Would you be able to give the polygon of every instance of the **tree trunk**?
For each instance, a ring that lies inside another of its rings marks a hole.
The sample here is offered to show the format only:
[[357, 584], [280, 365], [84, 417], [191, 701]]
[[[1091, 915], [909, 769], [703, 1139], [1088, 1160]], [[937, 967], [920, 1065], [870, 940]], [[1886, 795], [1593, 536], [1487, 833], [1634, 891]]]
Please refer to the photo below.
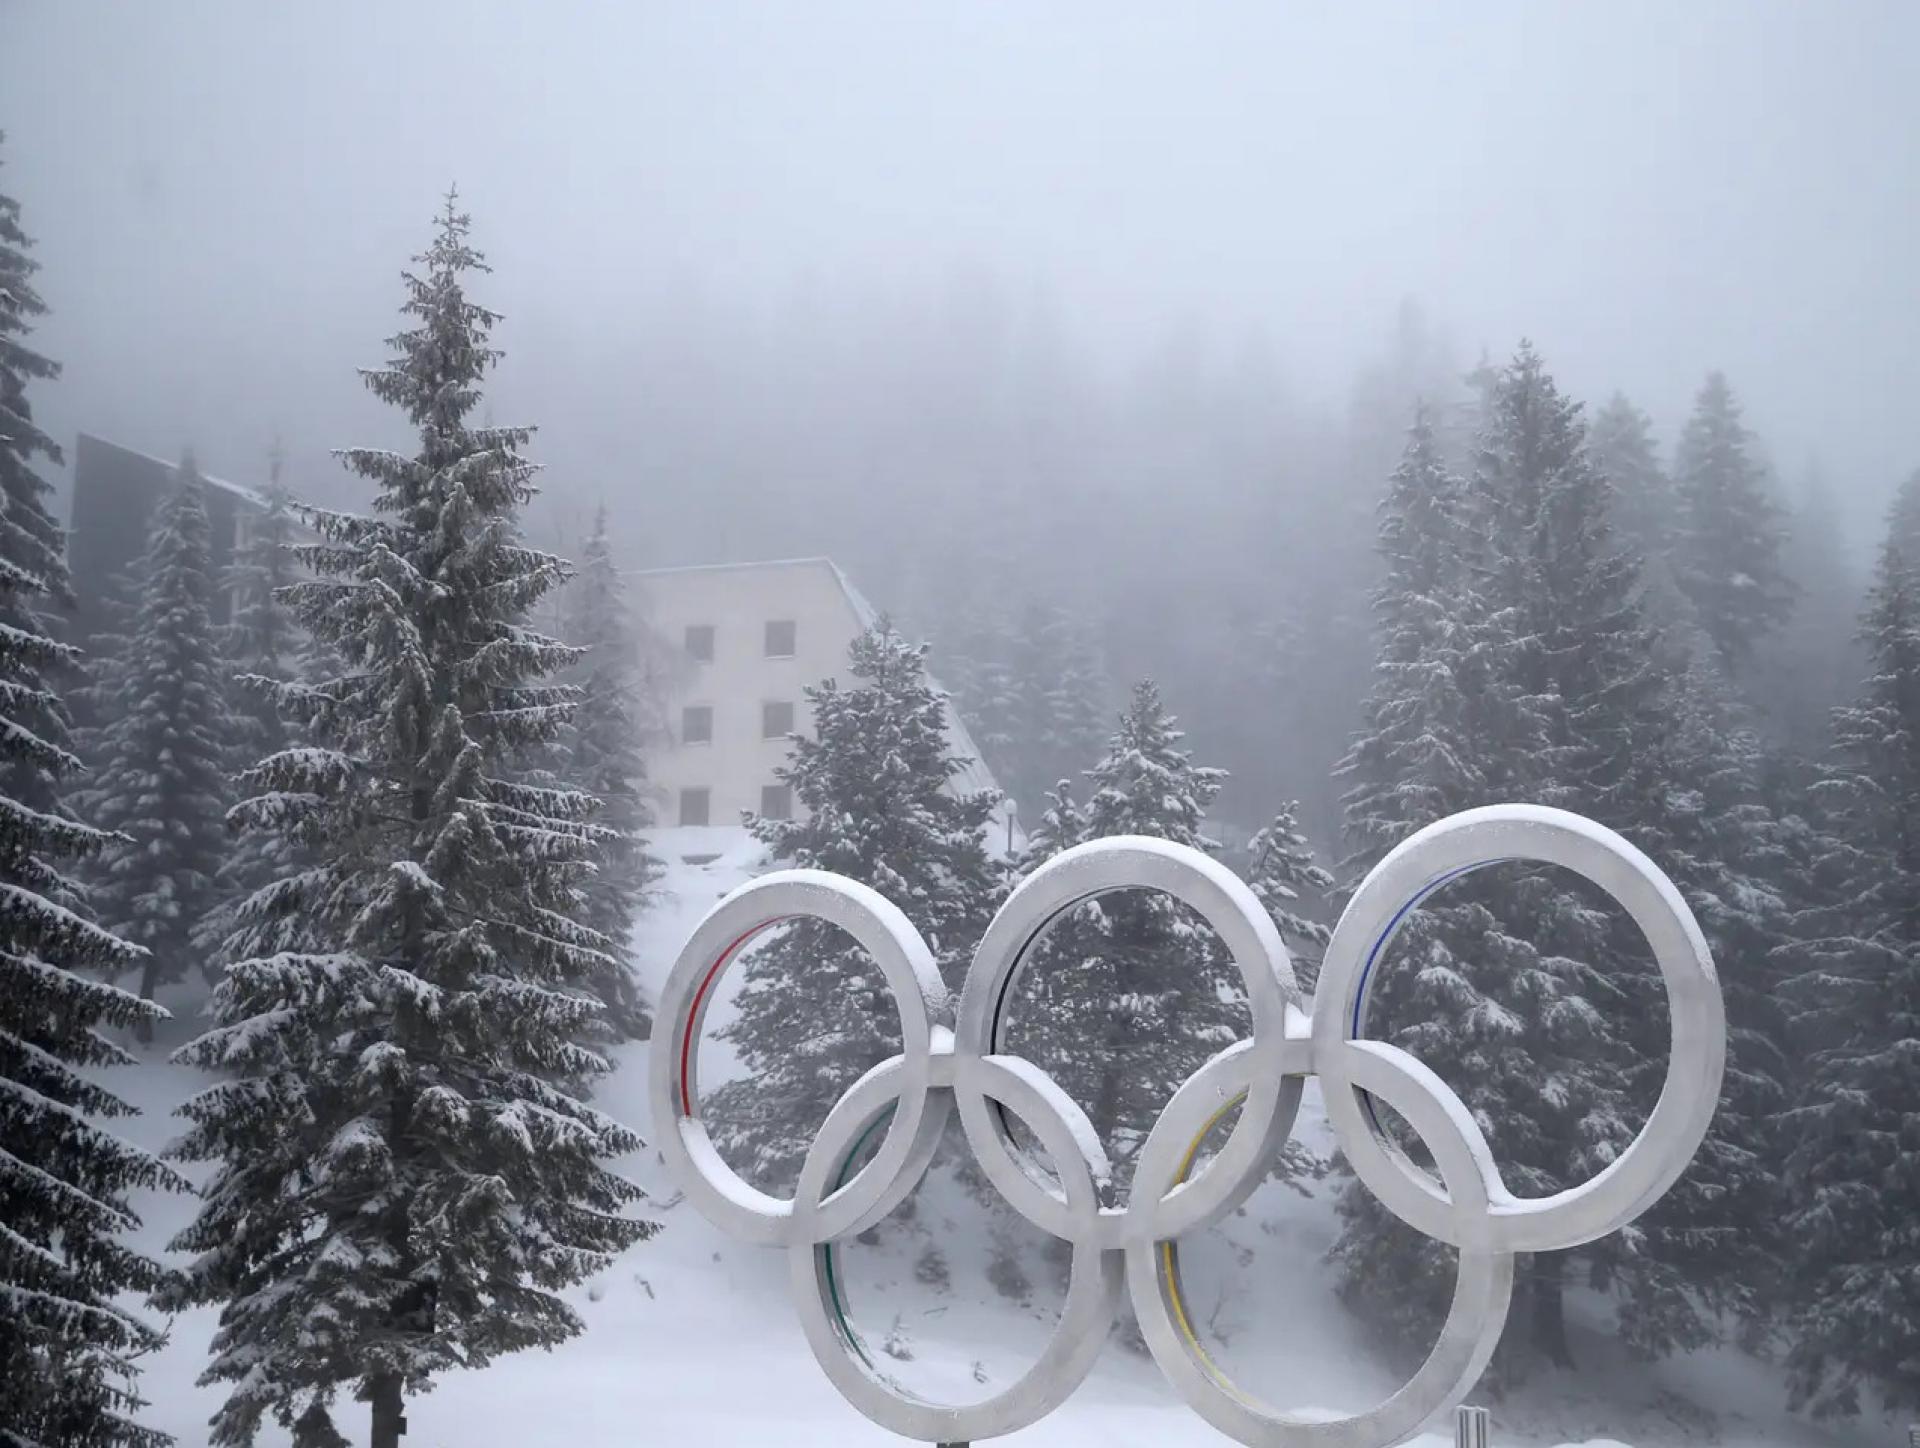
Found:
[[[153, 1001], [158, 982], [159, 963], [156, 955], [149, 952], [144, 961], [139, 993], [142, 1000]], [[153, 1038], [153, 1019], [144, 1017], [135, 1023], [135, 1038], [141, 1045], [151, 1045]]]
[[1536, 1350], [1543, 1354], [1557, 1367], [1571, 1369], [1574, 1365], [1566, 1334], [1562, 1269], [1562, 1256], [1558, 1253], [1535, 1253], [1529, 1273], [1532, 1297], [1532, 1336]]
[[396, 1373], [382, 1373], [374, 1376], [371, 1383], [370, 1396], [372, 1415], [371, 1448], [399, 1448], [404, 1423], [403, 1414], [404, 1401], [400, 1376]]

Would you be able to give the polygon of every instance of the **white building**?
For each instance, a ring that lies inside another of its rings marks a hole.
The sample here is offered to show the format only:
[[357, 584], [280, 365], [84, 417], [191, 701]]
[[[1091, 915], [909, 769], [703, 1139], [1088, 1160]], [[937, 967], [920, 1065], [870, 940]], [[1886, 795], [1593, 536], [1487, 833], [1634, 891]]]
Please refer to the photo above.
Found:
[[[789, 733], [811, 733], [812, 723], [803, 690], [831, 677], [849, 680], [849, 644], [878, 617], [837, 566], [825, 557], [649, 570], [635, 574], [641, 606], [660, 657], [655, 660], [655, 684], [664, 704], [661, 734], [649, 749], [648, 770], [659, 797], [656, 814], [661, 827], [739, 826], [743, 811], [783, 819], [796, 811], [791, 791], [774, 777], [789, 755]], [[951, 751], [972, 762], [954, 780], [960, 791], [998, 789], [958, 715], [948, 709]], [[992, 845], [1003, 850], [1017, 838], [1009, 803], [996, 807]]]

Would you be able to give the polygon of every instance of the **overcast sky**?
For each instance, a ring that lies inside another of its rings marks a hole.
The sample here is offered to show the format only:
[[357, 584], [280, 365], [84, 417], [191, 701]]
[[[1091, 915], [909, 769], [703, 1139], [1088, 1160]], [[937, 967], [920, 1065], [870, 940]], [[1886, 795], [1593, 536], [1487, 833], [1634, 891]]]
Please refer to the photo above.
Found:
[[398, 266], [424, 243], [439, 192], [456, 177], [498, 274], [486, 296], [508, 315], [497, 419], [544, 423], [541, 452], [573, 472], [619, 473], [622, 451], [647, 446], [619, 426], [623, 357], [700, 316], [747, 318], [808, 288], [844, 303], [936, 292], [964, 273], [1045, 291], [1093, 353], [1121, 371], [1172, 332], [1269, 341], [1291, 389], [1336, 407], [1353, 367], [1383, 342], [1400, 298], [1416, 295], [1468, 356], [1531, 334], [1568, 387], [1595, 402], [1623, 385], [1670, 431], [1708, 367], [1726, 369], [1790, 477], [1814, 450], [1867, 517], [1920, 454], [1920, 3], [1797, 3], [1052, 4], [413, 3], [0, 0], [0, 185], [23, 202], [55, 313], [39, 339], [69, 370], [41, 406], [63, 432], [82, 426], [167, 455], [192, 442], [213, 471], [245, 476], [278, 431], [306, 474], [383, 422], [352, 376], [394, 328]]

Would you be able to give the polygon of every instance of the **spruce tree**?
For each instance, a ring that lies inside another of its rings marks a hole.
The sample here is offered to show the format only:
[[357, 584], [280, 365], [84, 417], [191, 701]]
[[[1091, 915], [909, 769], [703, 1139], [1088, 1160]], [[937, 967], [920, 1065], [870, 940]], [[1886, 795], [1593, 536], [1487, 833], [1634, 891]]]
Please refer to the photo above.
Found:
[[[814, 734], [797, 737], [777, 778], [793, 790], [796, 808], [793, 819], [751, 818], [751, 829], [782, 865], [830, 870], [870, 885], [902, 909], [925, 936], [950, 987], [957, 989], [996, 902], [998, 879], [983, 836], [996, 800], [990, 793], [955, 793], [951, 783], [968, 762], [948, 754], [945, 698], [927, 679], [924, 646], [909, 644], [884, 619], [852, 642], [849, 658], [850, 688], [831, 678], [806, 690]], [[898, 1016], [873, 967], [849, 936], [820, 922], [801, 920], [784, 928], [749, 958], [734, 1020], [719, 1034], [733, 1044], [751, 1075], [720, 1089], [709, 1110], [719, 1137], [755, 1183], [774, 1191], [791, 1186], [818, 1123], [849, 1084], [898, 1048]]]
[[75, 817], [61, 796], [81, 765], [69, 742], [69, 717], [55, 682], [78, 655], [54, 637], [52, 610], [72, 603], [62, 532], [45, 506], [52, 488], [36, 471], [41, 459], [58, 464], [60, 451], [34, 421], [27, 387], [58, 376], [58, 366], [23, 341], [46, 308], [37, 293], [17, 201], [0, 193], [0, 1302], [0, 1439], [11, 1445], [71, 1445], [75, 1448], [159, 1448], [172, 1439], [138, 1423], [138, 1358], [162, 1341], [153, 1327], [125, 1305], [126, 1296], [151, 1292], [165, 1281], [163, 1268], [122, 1240], [139, 1222], [129, 1203], [134, 1190], [186, 1189], [178, 1175], [98, 1123], [135, 1112], [98, 1082], [99, 1068], [134, 1060], [106, 1034], [164, 1017], [162, 1009], [96, 978], [138, 968], [142, 950], [89, 919], [83, 891], [66, 870], [115, 840]]
[[279, 750], [292, 736], [278, 705], [279, 687], [302, 677], [312, 642], [287, 605], [283, 592], [297, 580], [295, 502], [282, 477], [284, 458], [277, 447], [270, 456], [268, 483], [261, 496], [262, 510], [247, 517], [245, 535], [221, 582], [232, 603], [231, 621], [221, 633], [221, 653], [234, 682], [236, 754], [242, 767]]
[[[1657, 465], [1645, 416], [1618, 396], [1596, 417], [1590, 438], [1593, 463], [1612, 486], [1615, 532], [1622, 551], [1640, 555], [1643, 614], [1663, 635], [1643, 645], [1664, 678], [1641, 699], [1632, 728], [1632, 760], [1617, 760], [1613, 781], [1595, 806], [1655, 856], [1688, 899], [1715, 953], [1730, 1011], [1729, 1068], [1712, 1131], [1684, 1179], [1639, 1224], [1590, 1248], [1591, 1277], [1621, 1286], [1619, 1326], [1628, 1343], [1651, 1354], [1701, 1345], [1717, 1334], [1716, 1315], [1735, 1314], [1750, 1331], [1778, 1308], [1781, 1290], [1776, 1118], [1786, 1105], [1785, 1015], [1780, 1006], [1772, 947], [1786, 930], [1787, 903], [1781, 889], [1800, 822], [1782, 815], [1792, 800], [1750, 723], [1745, 699], [1694, 601], [1678, 585], [1676, 546], [1684, 541], [1679, 494]], [[1649, 1090], [1666, 1053], [1657, 982], [1643, 974], [1636, 987], [1643, 1040], [1635, 1073]], [[1622, 960], [1642, 955], [1641, 941], [1623, 940]]]
[[1798, 776], [1826, 749], [1831, 711], [1847, 701], [1868, 667], [1857, 633], [1866, 579], [1854, 564], [1843, 530], [1844, 514], [1834, 490], [1817, 469], [1809, 468], [1785, 525], [1781, 564], [1797, 591], [1794, 612], [1777, 634], [1760, 642], [1755, 668], [1747, 686], [1766, 728], [1769, 742], [1787, 756]]
[[[1524, 1263], [1499, 1371], [1517, 1377], [1535, 1354], [1570, 1364], [1563, 1305], [1570, 1263], [1617, 1296], [1621, 1335], [1652, 1353], [1708, 1340], [1718, 1308], [1755, 1308], [1747, 1290], [1766, 1255], [1763, 1227], [1775, 1201], [1764, 1174], [1765, 1117], [1778, 1106], [1777, 1020], [1770, 1018], [1764, 945], [1778, 906], [1752, 868], [1763, 860], [1774, 824], [1754, 798], [1750, 749], [1689, 679], [1689, 662], [1645, 620], [1639, 556], [1613, 539], [1611, 489], [1589, 455], [1578, 406], [1560, 393], [1535, 352], [1524, 345], [1493, 391], [1465, 510], [1475, 542], [1454, 591], [1458, 637], [1426, 654], [1450, 682], [1464, 679], [1463, 728], [1431, 729], [1420, 667], [1406, 668], [1392, 650], [1404, 617], [1422, 618], [1419, 591], [1402, 584], [1403, 508], [1390, 505], [1382, 539], [1389, 563], [1382, 670], [1370, 718], [1414, 722], [1421, 749], [1396, 770], [1384, 730], [1363, 738], [1353, 755], [1363, 785], [1348, 797], [1359, 841], [1382, 847], [1382, 817], [1413, 827], [1465, 806], [1515, 798], [1577, 809], [1625, 831], [1674, 874], [1716, 946], [1737, 1026], [1727, 1102], [1693, 1171], [1645, 1223], [1575, 1254], [1537, 1254]], [[1659, 979], [1635, 930], [1591, 890], [1548, 870], [1509, 868], [1458, 883], [1412, 917], [1375, 992], [1377, 1020], [1400, 1042], [1452, 1081], [1497, 1141], [1509, 1187], [1535, 1197], [1594, 1175], [1624, 1146], [1650, 1102], [1666, 1057]], [[1363, 1191], [1349, 1190], [1341, 1206], [1349, 1224], [1338, 1247], [1348, 1291], [1409, 1341], [1429, 1332], [1444, 1310], [1451, 1270], [1431, 1244], [1397, 1226]], [[1434, 757], [1463, 788], [1433, 790], [1419, 762]], [[1390, 816], [1385, 806], [1414, 801], [1430, 807]]]
[[603, 829], [592, 873], [581, 886], [585, 904], [579, 918], [607, 940], [613, 967], [594, 984], [612, 1026], [622, 1035], [641, 1039], [648, 1034], [650, 1017], [636, 976], [631, 941], [633, 926], [662, 867], [647, 851], [642, 833], [652, 822], [645, 796], [647, 774], [640, 748], [642, 710], [639, 642], [623, 578], [612, 557], [605, 507], [601, 507], [583, 551], [579, 572], [567, 590], [563, 632], [567, 642], [583, 652], [570, 677], [580, 691], [579, 702], [558, 743], [556, 769], [563, 781], [600, 799], [601, 809], [594, 821]]
[[[1611, 798], [1603, 796], [1587, 811], [1621, 828], [1661, 866], [1686, 898], [1712, 950], [1726, 1003], [1729, 1033], [1727, 1067], [1714, 1120], [1687, 1172], [1642, 1219], [1584, 1251], [1591, 1283], [1618, 1289], [1617, 1330], [1630, 1346], [1651, 1357], [1716, 1341], [1725, 1318], [1748, 1332], [1763, 1329], [1780, 1304], [1784, 1255], [1777, 1127], [1791, 1077], [1773, 948], [1788, 932], [1787, 903], [1780, 890], [1800, 821], [1782, 816], [1763, 782], [1766, 756], [1714, 662], [1676, 652], [1668, 661], [1668, 683], [1636, 722], [1633, 765]], [[1659, 1087], [1669, 1052], [1663, 990], [1638, 932], [1618, 918], [1614, 971], [1627, 995], [1620, 1012], [1631, 1051], [1622, 1074], [1641, 1113]]]
[[[1591, 1246], [1576, 1258], [1591, 1285], [1617, 1289], [1617, 1330], [1629, 1345], [1652, 1356], [1713, 1341], [1723, 1311], [1757, 1321], [1771, 1308], [1777, 1258], [1778, 1187], [1770, 1170], [1772, 1120], [1784, 1104], [1783, 1025], [1768, 955], [1785, 922], [1772, 875], [1778, 864], [1779, 824], [1759, 795], [1759, 743], [1742, 726], [1711, 647], [1691, 648], [1683, 625], [1666, 638], [1648, 622], [1641, 559], [1613, 536], [1618, 501], [1610, 479], [1581, 454], [1576, 407], [1566, 403], [1565, 447], [1553, 445], [1555, 426], [1541, 427], [1542, 461], [1558, 459], [1536, 518], [1529, 632], [1538, 652], [1519, 652], [1523, 687], [1540, 687], [1550, 700], [1547, 769], [1529, 797], [1567, 805], [1622, 830], [1662, 865], [1687, 899], [1714, 951], [1729, 1009], [1729, 1065], [1712, 1130], [1684, 1177], [1642, 1221]], [[1559, 889], [1553, 914], [1541, 921], [1542, 940], [1590, 966], [1583, 994], [1603, 1015], [1589, 1074], [1597, 1090], [1581, 1123], [1582, 1158], [1564, 1168], [1569, 1179], [1591, 1175], [1619, 1150], [1658, 1092], [1668, 1055], [1663, 988], [1638, 931], [1614, 908], [1599, 931], [1584, 928], [1593, 892]], [[1552, 1289], [1553, 1258], [1533, 1259], [1536, 1322]], [[1543, 371], [1538, 392], [1544, 402], [1554, 391]]]
[[[1018, 570], [1009, 567], [1004, 557], [990, 551], [980, 566], [967, 568], [960, 576], [958, 590], [940, 588], [941, 597], [927, 599], [923, 612], [933, 633], [933, 649], [940, 661], [940, 682], [950, 690], [952, 707], [962, 715], [987, 764], [1000, 776], [1007, 762], [994, 752], [1011, 741], [995, 736], [1001, 714], [1011, 712], [1010, 660], [1025, 598]], [[1004, 527], [1003, 518], [994, 523], [996, 531]], [[949, 539], [945, 552], [954, 552]]]
[[1085, 815], [1075, 798], [1071, 781], [1063, 778], [1046, 796], [1046, 807], [1037, 826], [1029, 834], [1026, 849], [1014, 865], [1018, 873], [1023, 874], [1043, 863], [1052, 856], [1088, 838]]
[[1297, 825], [1297, 803], [1284, 803], [1270, 822], [1254, 835], [1247, 848], [1249, 863], [1247, 882], [1268, 911], [1281, 934], [1303, 993], [1312, 991], [1317, 980], [1318, 969], [1332, 930], [1324, 922], [1301, 913], [1308, 901], [1323, 902], [1336, 885], [1335, 877], [1316, 861], [1312, 847]]
[[1096, 753], [1106, 737], [1112, 686], [1103, 654], [1085, 617], [1057, 608], [1050, 610], [1041, 625], [1048, 644], [1039, 672], [1045, 704], [1039, 733], [1044, 745], [1041, 762], [1046, 773], [1035, 772], [1034, 792], [1044, 800], [1047, 791]]
[[1107, 692], [1104, 668], [1083, 624], [1065, 609], [1033, 601], [1010, 621], [974, 620], [953, 694], [995, 776], [1032, 818], [1044, 812], [1049, 791], [1098, 749], [1103, 739], [1103, 701]]
[[1680, 588], [1683, 502], [1654, 445], [1652, 420], [1618, 392], [1595, 416], [1588, 438], [1588, 453], [1595, 471], [1606, 480], [1613, 496], [1612, 518], [1614, 547], [1638, 560], [1644, 617], [1666, 638], [1672, 659], [1685, 662], [1710, 694], [1735, 697], [1726, 662], [1691, 596]]
[[1473, 636], [1482, 614], [1473, 564], [1481, 541], [1469, 510], [1465, 484], [1441, 456], [1430, 411], [1419, 406], [1379, 513], [1377, 546], [1384, 568], [1374, 599], [1376, 662], [1362, 729], [1334, 771], [1348, 786], [1343, 800], [1348, 857], [1342, 868], [1355, 880], [1414, 830], [1487, 797], [1475, 706], [1479, 674]]
[[[1347, 786], [1344, 796], [1345, 880], [1352, 886], [1397, 843], [1426, 824], [1495, 797], [1485, 781], [1484, 694], [1476, 634], [1486, 628], [1487, 610], [1478, 593], [1484, 541], [1470, 508], [1466, 484], [1444, 459], [1430, 410], [1419, 406], [1379, 511], [1376, 539], [1384, 574], [1373, 598], [1377, 658], [1360, 731], [1334, 772]], [[1427, 1341], [1451, 1291], [1450, 1264], [1379, 1207], [1351, 1181], [1343, 1190], [1338, 1207], [1345, 1225], [1335, 1247], [1343, 1293], [1399, 1343]], [[1455, 945], [1472, 946], [1475, 916], [1457, 888], [1407, 918], [1395, 943], [1394, 969], [1376, 980], [1376, 1020], [1417, 1015], [1417, 1003], [1400, 1004], [1407, 981], [1449, 984], [1461, 978]], [[1477, 417], [1491, 410], [1493, 372], [1483, 364], [1476, 376]]]
[[1672, 481], [1659, 461], [1649, 417], [1619, 392], [1594, 414], [1588, 442], [1594, 467], [1610, 482], [1613, 496], [1613, 519], [1618, 543], [1637, 552], [1649, 567], [1666, 560], [1679, 525], [1679, 500]]
[[189, 456], [153, 513], [146, 549], [135, 570], [134, 612], [126, 629], [94, 664], [90, 701], [98, 726], [87, 734], [86, 751], [94, 775], [79, 801], [92, 817], [125, 839], [103, 851], [92, 894], [103, 925], [144, 947], [138, 994], [150, 1000], [157, 986], [180, 981], [205, 957], [193, 944], [196, 927], [218, 901], [216, 880], [226, 849], [227, 774], [235, 731], [212, 616], [214, 590], [204, 484]]
[[1748, 662], [1757, 639], [1778, 628], [1791, 614], [1795, 590], [1781, 567], [1782, 529], [1752, 437], [1742, 421], [1741, 409], [1723, 375], [1714, 371], [1702, 387], [1677, 449], [1675, 479], [1681, 504], [1675, 566], [1679, 585], [1698, 611], [1700, 622], [1729, 668], [1739, 669]]
[[1676, 550], [1681, 540], [1681, 503], [1675, 484], [1660, 462], [1649, 417], [1622, 394], [1617, 393], [1594, 416], [1589, 435], [1589, 450], [1593, 466], [1611, 485], [1613, 530], [1616, 545], [1635, 554], [1641, 561], [1641, 578], [1649, 619], [1671, 635], [1691, 645], [1699, 627], [1697, 610], [1678, 584]]
[[953, 631], [953, 648], [942, 648], [942, 682], [950, 688], [950, 707], [964, 719], [984, 762], [1019, 807], [1025, 804], [1015, 780], [1019, 747], [1019, 691], [1011, 658], [1014, 625], [1006, 615], [1005, 600], [996, 600], [966, 614], [965, 626]]
[[[1246, 1033], [1245, 987], [1217, 935], [1190, 910], [1157, 891], [1114, 892], [1073, 911], [1049, 929], [1009, 1011], [1008, 1048], [1038, 1063], [1083, 1107], [1109, 1154], [1119, 1184], [1130, 1182], [1133, 1159], [1172, 1092], [1206, 1060]], [[1150, 681], [1137, 684], [1104, 756], [1088, 773], [1087, 804], [1076, 807], [1065, 790], [1057, 794], [1045, 828], [1029, 846], [1029, 866], [1084, 840], [1119, 835], [1149, 835], [1215, 854], [1220, 846], [1203, 831], [1204, 816], [1219, 792], [1224, 771], [1195, 764], [1156, 686]]]
[[[1413, 830], [1462, 808], [1512, 798], [1567, 802], [1548, 771], [1565, 764], [1564, 708], [1544, 667], [1546, 525], [1563, 488], [1586, 486], [1576, 411], [1552, 386], [1532, 349], [1524, 349], [1487, 390], [1471, 485], [1458, 485], [1438, 461], [1424, 418], [1417, 418], [1405, 458], [1391, 481], [1379, 533], [1387, 576], [1377, 600], [1380, 659], [1364, 732], [1342, 766], [1357, 781], [1346, 797], [1353, 877]], [[1590, 963], [1600, 942], [1576, 939], [1585, 921], [1542, 872], [1462, 880], [1408, 919], [1373, 990], [1373, 1025], [1449, 1079], [1497, 1142], [1507, 1183], [1517, 1193], [1540, 1196], [1595, 1168], [1581, 1154], [1583, 1122], [1605, 1120], [1617, 1106], [1604, 1074], [1593, 1069], [1604, 1018], [1589, 1000], [1602, 989]], [[1356, 1182], [1341, 1199], [1343, 1292], [1403, 1344], [1429, 1339], [1452, 1290], [1449, 1254], [1387, 1214]], [[1547, 1257], [1519, 1281], [1506, 1358], [1529, 1340], [1555, 1360], [1566, 1360], [1559, 1260]]]
[[[321, 669], [312, 640], [291, 613], [282, 592], [296, 580], [294, 500], [281, 479], [282, 458], [277, 447], [271, 456], [269, 481], [262, 497], [263, 510], [247, 517], [247, 532], [221, 582], [232, 603], [232, 618], [220, 636], [221, 663], [231, 703], [227, 771], [234, 777], [260, 759], [278, 752], [301, 737], [279, 707], [279, 696], [284, 687]], [[302, 857], [291, 839], [272, 832], [250, 831], [228, 837], [215, 879], [215, 905], [194, 926], [194, 949], [205, 960], [224, 965], [223, 945], [234, 926], [234, 910], [256, 890], [293, 870]]]
[[1834, 763], [1820, 793], [1828, 805], [1821, 847], [1810, 859], [1809, 906], [1788, 956], [1800, 1035], [1813, 1052], [1811, 1077], [1791, 1119], [1786, 1228], [1796, 1248], [1794, 1340], [1788, 1363], [1794, 1401], [1821, 1414], [1856, 1414], [1877, 1399], [1890, 1411], [1920, 1409], [1920, 1212], [1920, 980], [1920, 690], [1920, 474], [1896, 501], [1862, 626], [1873, 669], [1856, 702], [1834, 716]]
[[209, 1030], [176, 1057], [224, 1078], [180, 1108], [190, 1124], [177, 1152], [215, 1165], [198, 1217], [175, 1242], [194, 1258], [173, 1301], [221, 1307], [205, 1382], [232, 1385], [210, 1433], [214, 1445], [249, 1444], [268, 1416], [312, 1442], [338, 1441], [332, 1405], [343, 1391], [371, 1403], [372, 1448], [397, 1448], [405, 1397], [446, 1371], [573, 1337], [582, 1322], [558, 1294], [653, 1229], [620, 1213], [643, 1194], [604, 1165], [641, 1142], [580, 1099], [608, 1062], [580, 1042], [601, 1012], [586, 987], [609, 968], [609, 941], [578, 918], [578, 893], [603, 834], [589, 822], [598, 802], [582, 791], [527, 786], [505, 776], [511, 756], [555, 739], [571, 719], [576, 691], [551, 681], [577, 654], [524, 626], [525, 613], [566, 576], [565, 564], [520, 542], [519, 517], [533, 494], [526, 428], [475, 425], [497, 316], [467, 296], [469, 275], [485, 269], [451, 193], [407, 291], [394, 357], [364, 380], [419, 431], [414, 453], [350, 448], [342, 459], [376, 487], [373, 516], [308, 511], [320, 541], [297, 550], [310, 574], [284, 594], [297, 619], [341, 660], [335, 677], [281, 687], [279, 697], [311, 737], [254, 764], [235, 822], [294, 840], [312, 861], [257, 891], [239, 907]]

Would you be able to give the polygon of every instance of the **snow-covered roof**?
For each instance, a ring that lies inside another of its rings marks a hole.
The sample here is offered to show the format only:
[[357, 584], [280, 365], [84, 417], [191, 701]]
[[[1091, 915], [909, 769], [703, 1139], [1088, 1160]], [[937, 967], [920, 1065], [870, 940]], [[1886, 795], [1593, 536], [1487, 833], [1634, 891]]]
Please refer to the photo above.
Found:
[[[858, 590], [844, 571], [830, 557], [807, 556], [784, 559], [666, 567], [628, 571], [628, 576], [643, 580], [650, 577], [765, 569], [813, 567], [825, 569], [834, 580], [863, 630], [875, 626], [882, 613]], [[954, 754], [968, 762], [954, 777], [955, 790], [964, 793], [991, 791], [1002, 797], [994, 816], [1003, 826], [1012, 809], [1011, 798], [997, 783], [949, 694], [948, 729]], [[928, 678], [933, 687], [947, 693], [930, 671]]]
[[[249, 486], [233, 482], [202, 472], [200, 476], [205, 485], [231, 495], [256, 509], [264, 511], [268, 505], [263, 494]], [[91, 443], [123, 453], [149, 463], [171, 475], [179, 464], [179, 459], [169, 461], [149, 453], [88, 433], [82, 433]]]

